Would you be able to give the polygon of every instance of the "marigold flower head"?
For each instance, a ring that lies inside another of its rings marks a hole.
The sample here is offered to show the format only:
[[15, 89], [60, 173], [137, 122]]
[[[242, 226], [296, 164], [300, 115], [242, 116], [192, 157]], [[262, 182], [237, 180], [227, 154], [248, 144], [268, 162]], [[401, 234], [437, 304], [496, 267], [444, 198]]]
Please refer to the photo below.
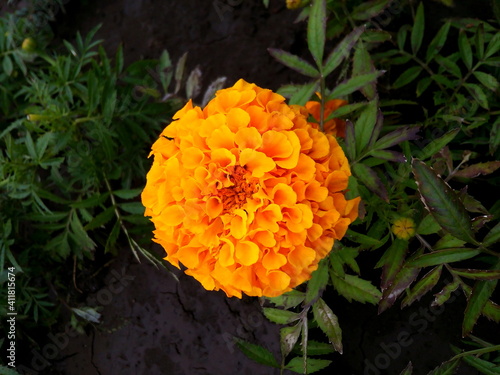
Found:
[[407, 240], [415, 235], [415, 225], [414, 221], [410, 218], [402, 217], [395, 220], [392, 227], [392, 231], [395, 236], [400, 239]]
[[167, 254], [165, 259], [177, 267], [181, 265], [208, 290], [222, 290], [229, 296], [241, 297], [242, 293], [252, 296], [277, 296], [308, 280], [320, 261], [330, 252], [334, 241], [343, 237], [349, 224], [357, 217], [359, 198], [347, 200], [344, 195], [350, 173], [348, 162], [336, 139], [319, 131], [316, 125], [307, 122], [307, 111], [304, 107], [287, 105], [282, 96], [239, 79], [233, 87], [219, 91], [203, 110], [190, 102], [175, 114], [173, 122], [162, 131], [160, 138], [152, 145], [153, 165], [147, 175], [147, 183], [142, 195], [142, 202], [146, 208], [145, 215], [150, 217], [155, 226], [154, 241], [162, 245]]
[[[334, 118], [324, 122], [324, 132], [337, 137], [345, 137], [345, 127], [346, 125], [344, 120], [336, 118]], [[330, 115], [332, 113], [339, 108], [347, 104], [347, 101], [339, 99], [335, 99], [326, 101], [324, 111], [324, 119], [326, 120]], [[315, 120], [319, 122], [321, 117], [320, 113], [321, 109], [321, 103], [317, 101], [310, 101], [306, 103], [306, 107], [309, 113]]]

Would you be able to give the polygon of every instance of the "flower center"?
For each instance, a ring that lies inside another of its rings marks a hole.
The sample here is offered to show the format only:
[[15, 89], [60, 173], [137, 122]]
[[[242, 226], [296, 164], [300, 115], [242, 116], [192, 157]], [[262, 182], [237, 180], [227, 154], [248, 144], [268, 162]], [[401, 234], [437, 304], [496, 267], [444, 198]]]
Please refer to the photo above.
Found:
[[257, 182], [255, 181], [250, 182], [245, 178], [246, 170], [244, 167], [239, 166], [235, 166], [232, 172], [229, 176], [229, 180], [234, 184], [231, 186], [219, 189], [217, 194], [223, 205], [223, 209], [222, 213], [224, 214], [233, 210], [242, 207], [246, 203], [246, 199], [251, 197], [257, 191]]

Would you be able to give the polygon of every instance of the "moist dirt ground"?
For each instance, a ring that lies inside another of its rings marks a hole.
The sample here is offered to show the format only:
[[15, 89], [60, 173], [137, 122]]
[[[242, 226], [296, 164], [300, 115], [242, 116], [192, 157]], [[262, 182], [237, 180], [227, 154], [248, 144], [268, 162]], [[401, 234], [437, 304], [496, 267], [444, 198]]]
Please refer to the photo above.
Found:
[[[101, 279], [98, 287], [87, 299], [89, 305], [101, 307], [101, 322], [88, 327], [85, 334], [77, 335], [65, 329], [66, 322], [61, 322], [58, 331], [40, 339], [38, 350], [22, 355], [24, 365], [36, 371], [26, 373], [81, 375], [147, 374], [188, 375], [228, 375], [279, 374], [277, 370], [252, 362], [235, 347], [233, 336], [266, 346], [279, 358], [279, 327], [267, 321], [261, 313], [258, 298], [229, 299], [221, 292], [207, 292], [196, 281], [180, 272], [176, 272], [179, 282], [165, 270], [156, 268], [145, 260], [139, 263], [127, 248], [123, 248], [119, 256], [101, 270], [106, 276]], [[284, 1], [274, 0], [266, 10], [261, 0], [134, 0], [82, 1], [70, 0], [59, 13], [53, 26], [57, 36], [72, 40], [77, 30], [84, 34], [97, 24], [102, 24], [97, 36], [105, 40], [104, 45], [109, 53], [114, 53], [119, 45], [123, 44], [126, 64], [142, 58], [158, 58], [165, 48], [174, 62], [186, 52], [189, 71], [198, 65], [203, 73], [202, 84], [204, 88], [217, 77], [225, 76], [229, 85], [240, 78], [274, 90], [287, 83], [301, 83], [304, 79], [272, 59], [266, 48], [275, 47], [304, 54], [305, 24], [294, 23], [297, 12], [286, 10]], [[411, 360], [415, 375], [423, 375], [452, 356], [451, 343], [458, 344], [461, 321], [465, 304], [463, 295], [458, 295], [441, 309], [431, 311], [428, 297], [401, 311], [398, 305], [378, 316], [376, 307], [347, 302], [337, 297], [325, 297], [338, 317], [343, 331], [344, 355], [332, 354], [333, 364], [322, 373], [343, 375], [380, 374], [399, 374]], [[480, 372], [462, 365], [456, 374], [474, 375]], [[316, 339], [326, 341], [319, 334]]]

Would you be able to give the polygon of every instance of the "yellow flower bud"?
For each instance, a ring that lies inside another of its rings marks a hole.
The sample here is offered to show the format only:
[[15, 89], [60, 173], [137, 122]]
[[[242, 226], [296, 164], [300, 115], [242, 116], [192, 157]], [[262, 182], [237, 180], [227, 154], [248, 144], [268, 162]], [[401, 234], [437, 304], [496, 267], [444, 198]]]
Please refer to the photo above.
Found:
[[404, 217], [396, 220], [395, 221], [392, 227], [392, 231], [395, 236], [400, 239], [407, 240], [411, 237], [415, 235], [415, 225], [414, 221], [410, 218], [406, 218]]
[[31, 53], [35, 51], [36, 47], [36, 42], [30, 37], [25, 39], [24, 40], [22, 44], [22, 50], [24, 50], [26, 52]]
[[47, 117], [46, 115], [34, 114], [28, 114], [27, 116], [27, 120], [33, 122], [41, 121], [42, 120], [47, 119]]
[[306, 0], [286, 0], [286, 5], [288, 9], [297, 9], [303, 7], [307, 4], [308, 1]]

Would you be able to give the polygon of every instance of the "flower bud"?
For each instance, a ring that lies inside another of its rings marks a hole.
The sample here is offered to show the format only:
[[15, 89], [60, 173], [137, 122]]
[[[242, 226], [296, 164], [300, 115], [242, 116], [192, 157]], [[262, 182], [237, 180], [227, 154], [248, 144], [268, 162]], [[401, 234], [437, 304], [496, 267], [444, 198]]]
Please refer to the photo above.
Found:
[[26, 52], [31, 53], [35, 51], [36, 47], [36, 43], [33, 39], [33, 38], [30, 37], [25, 39], [24, 40], [22, 44], [22, 50], [24, 50]]

